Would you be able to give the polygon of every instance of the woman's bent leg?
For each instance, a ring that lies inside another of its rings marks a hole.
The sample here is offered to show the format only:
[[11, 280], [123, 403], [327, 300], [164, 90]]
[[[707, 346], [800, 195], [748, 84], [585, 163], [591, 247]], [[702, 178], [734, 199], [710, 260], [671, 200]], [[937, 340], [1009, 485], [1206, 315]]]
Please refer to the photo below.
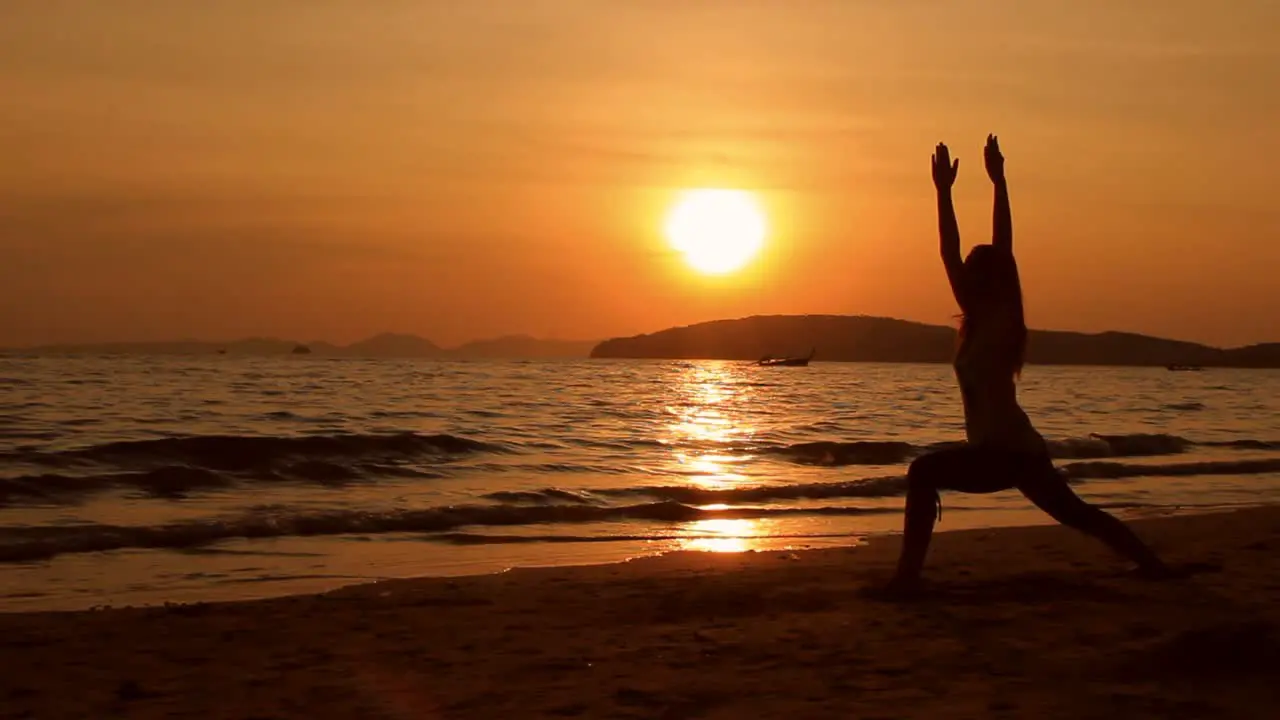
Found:
[[939, 489], [948, 489], [974, 493], [990, 493], [1013, 487], [1013, 477], [998, 457], [973, 446], [963, 446], [925, 454], [913, 461], [908, 470], [907, 481], [908, 485], [901, 554], [891, 588], [906, 590], [915, 585], [921, 573], [931, 540], [933, 530], [939, 507]]
[[919, 466], [919, 459], [909, 468], [907, 480], [908, 485], [901, 553], [893, 582], [894, 585], [905, 586], [914, 585], [921, 573], [930, 543], [939, 502], [938, 487], [938, 478], [922, 469], [930, 465]]

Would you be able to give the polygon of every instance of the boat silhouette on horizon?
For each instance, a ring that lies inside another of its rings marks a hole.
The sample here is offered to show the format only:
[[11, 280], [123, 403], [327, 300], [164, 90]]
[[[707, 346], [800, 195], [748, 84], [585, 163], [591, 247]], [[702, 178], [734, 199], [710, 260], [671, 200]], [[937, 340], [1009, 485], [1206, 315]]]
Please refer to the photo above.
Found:
[[816, 352], [816, 348], [812, 348], [808, 356], [802, 357], [789, 357], [775, 358], [771, 356], [766, 356], [756, 361], [756, 365], [762, 367], [807, 367], [814, 356]]

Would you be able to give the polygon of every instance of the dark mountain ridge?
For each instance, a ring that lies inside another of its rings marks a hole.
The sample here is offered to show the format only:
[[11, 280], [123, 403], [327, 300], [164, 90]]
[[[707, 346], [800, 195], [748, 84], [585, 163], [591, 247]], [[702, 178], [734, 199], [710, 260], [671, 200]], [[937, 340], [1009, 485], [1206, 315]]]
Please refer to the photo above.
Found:
[[[832, 315], [774, 315], [708, 322], [629, 337], [606, 340], [591, 350], [592, 358], [641, 358], [753, 360], [766, 356], [803, 355], [816, 348], [816, 361], [879, 362], [951, 362], [956, 342], [956, 328], [881, 317]], [[1176, 365], [1197, 366], [1280, 368], [1280, 343], [1268, 343], [1232, 349], [1220, 349], [1201, 344], [1120, 332], [1086, 333], [1044, 330], [1031, 330], [1028, 345], [1029, 364], [1161, 366]]]
[[[300, 345], [308, 348], [310, 357], [477, 359], [624, 358], [755, 360], [763, 356], [804, 355], [816, 348], [815, 361], [880, 362], [950, 362], [956, 342], [956, 328], [881, 317], [833, 315], [774, 315], [712, 321], [596, 343], [592, 341], [546, 340], [520, 335], [473, 341], [453, 348], [444, 348], [424, 338], [409, 334], [384, 333], [347, 345], [255, 337], [226, 343], [192, 340], [53, 345], [7, 350], [24, 354], [289, 355]], [[1280, 368], [1280, 343], [1265, 343], [1230, 349], [1123, 332], [1086, 333], [1044, 330], [1031, 330], [1027, 357], [1031, 364]]]
[[322, 341], [304, 342], [273, 338], [251, 338], [227, 342], [184, 340], [164, 342], [127, 342], [50, 345], [6, 350], [26, 354], [55, 355], [122, 354], [179, 355], [294, 355], [297, 347], [305, 347], [313, 357], [481, 359], [495, 359], [586, 358], [596, 341], [545, 340], [524, 336], [510, 336], [470, 342], [453, 348], [444, 348], [424, 338], [411, 334], [383, 333], [348, 345], [338, 345]]

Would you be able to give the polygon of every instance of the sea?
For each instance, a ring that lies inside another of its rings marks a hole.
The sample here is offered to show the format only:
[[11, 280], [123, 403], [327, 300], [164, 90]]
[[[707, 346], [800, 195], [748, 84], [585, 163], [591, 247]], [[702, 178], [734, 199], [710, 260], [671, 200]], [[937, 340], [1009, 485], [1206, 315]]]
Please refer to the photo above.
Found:
[[[389, 578], [495, 573], [514, 568], [612, 562], [675, 551], [772, 552], [873, 542], [901, 529], [905, 469], [913, 457], [963, 440], [960, 397], [949, 365], [815, 362], [807, 368], [762, 368], [743, 362], [598, 360], [516, 361], [375, 360], [233, 356], [8, 356], [0, 356], [0, 611], [53, 610], [236, 599], [325, 590]], [[1020, 383], [1020, 398], [1078, 493], [1124, 518], [1280, 502], [1280, 371], [1254, 370], [1028, 366]], [[1015, 491], [984, 495], [944, 494], [941, 530], [1052, 523]]]

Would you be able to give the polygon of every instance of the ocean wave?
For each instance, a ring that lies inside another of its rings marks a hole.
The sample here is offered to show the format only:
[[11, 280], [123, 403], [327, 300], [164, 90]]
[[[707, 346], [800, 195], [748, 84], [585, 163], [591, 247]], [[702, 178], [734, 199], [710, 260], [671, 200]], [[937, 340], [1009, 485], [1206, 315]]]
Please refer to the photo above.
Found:
[[350, 510], [289, 514], [254, 513], [235, 517], [172, 523], [154, 526], [126, 526], [99, 524], [68, 526], [18, 527], [0, 529], [0, 562], [30, 562], [50, 559], [59, 555], [129, 549], [191, 549], [234, 538], [261, 539], [265, 538], [404, 533], [444, 533], [468, 526], [481, 527], [521, 526], [550, 523], [582, 523], [634, 520], [685, 522], [710, 518], [742, 518], [801, 514], [852, 515], [897, 512], [893, 509], [846, 507], [808, 508], [734, 508], [710, 510], [668, 501], [609, 507], [579, 506], [548, 506], [470, 505], [383, 512]]
[[67, 467], [89, 463], [105, 463], [122, 466], [151, 466], [169, 464], [183, 464], [224, 471], [243, 471], [270, 466], [279, 461], [303, 458], [318, 459], [407, 458], [505, 451], [505, 446], [446, 434], [428, 435], [406, 432], [391, 434], [349, 434], [275, 437], [269, 436], [191, 436], [115, 442], [72, 450], [49, 452], [30, 450], [0, 453], [0, 462], [13, 462], [55, 467]]
[[[0, 453], [0, 463], [24, 464], [60, 469], [102, 465], [125, 471], [183, 465], [227, 472], [244, 472], [302, 460], [357, 461], [440, 459], [482, 453], [510, 454], [533, 450], [562, 450], [572, 446], [593, 450], [640, 452], [668, 447], [667, 441], [638, 438], [611, 441], [582, 436], [559, 444], [536, 438], [506, 443], [482, 441], [453, 434], [393, 433], [277, 436], [200, 435], [105, 443], [77, 449], [53, 451], [24, 448]], [[797, 464], [825, 466], [902, 464], [926, 452], [960, 446], [960, 442], [917, 444], [893, 440], [817, 440], [784, 444], [754, 443], [717, 446], [722, 452], [778, 457]], [[1049, 440], [1048, 445], [1053, 457], [1066, 460], [1169, 455], [1183, 453], [1197, 446], [1257, 450], [1280, 450], [1280, 441], [1245, 439], [1225, 441], [1197, 441], [1172, 434], [1092, 434], [1086, 437]], [[549, 472], [578, 468], [553, 461], [544, 468]], [[593, 465], [590, 470], [597, 473], [603, 469]]]
[[[0, 506], [22, 503], [72, 503], [90, 495], [112, 491], [138, 492], [154, 498], [179, 499], [196, 492], [278, 483], [305, 484], [336, 488], [390, 478], [420, 480], [446, 477], [444, 472], [383, 458], [383, 462], [331, 461], [317, 458], [275, 459], [272, 465], [239, 472], [222, 471], [188, 465], [168, 465], [142, 470], [88, 474], [38, 473], [0, 479]], [[598, 505], [640, 498], [695, 504], [761, 502], [842, 497], [890, 497], [905, 491], [905, 475], [898, 474], [847, 481], [709, 488], [693, 485], [638, 485], [621, 488], [513, 490], [495, 491], [482, 496], [487, 501], [526, 505]], [[1077, 445], [1064, 455], [1094, 459], [1061, 465], [1062, 472], [1075, 483], [1093, 479], [1120, 479], [1134, 477], [1210, 475], [1241, 475], [1280, 472], [1280, 458], [1267, 458], [1148, 464], [1106, 461], [1101, 458], [1114, 458], [1091, 445]], [[541, 463], [516, 467], [548, 475], [590, 471], [597, 475], [660, 475], [630, 466], [585, 466]], [[1234, 441], [1223, 446], [1247, 449], [1273, 449], [1269, 443]], [[498, 473], [509, 469], [501, 464], [480, 464], [469, 469]], [[1138, 445], [1145, 454], [1162, 443], [1172, 453], [1176, 440], [1156, 440], [1154, 445]], [[1108, 445], [1109, 451], [1127, 449], [1122, 445]]]
[[[1050, 453], [1055, 459], [1064, 460], [1157, 456], [1183, 454], [1196, 447], [1266, 450], [1280, 449], [1280, 442], [1249, 439], [1229, 441], [1196, 441], [1171, 434], [1134, 434], [1116, 435], [1092, 434], [1086, 437], [1047, 440]], [[738, 449], [782, 457], [797, 464], [828, 466], [902, 464], [928, 452], [962, 446], [962, 442], [948, 442], [920, 445], [896, 441], [814, 441], [786, 445], [745, 447]]]
[[[641, 520], [668, 523], [683, 523], [704, 519], [784, 516], [844, 515], [901, 512], [897, 503], [874, 507], [774, 505], [796, 500], [878, 499], [903, 495], [906, 488], [906, 476], [895, 475], [838, 482], [735, 487], [716, 489], [688, 486], [647, 486], [585, 490], [546, 489], [535, 491], [501, 491], [485, 496], [492, 504], [475, 504], [388, 511], [335, 510], [329, 511], [295, 511], [279, 506], [263, 506], [237, 516], [150, 526], [86, 525], [0, 528], [0, 562], [38, 561], [67, 553], [99, 552], [130, 548], [181, 549], [199, 548], [227, 539], [399, 533], [447, 534], [468, 527], [501, 527]], [[1064, 465], [1061, 470], [1071, 482], [1149, 476], [1280, 473], [1280, 458], [1160, 464], [1134, 464], [1091, 460]], [[197, 471], [184, 478], [177, 470], [159, 482], [158, 492], [169, 486], [218, 485], [224, 476]], [[76, 492], [76, 480], [61, 479], [68, 491]]]
[[1134, 457], [1182, 454], [1197, 443], [1179, 436], [1164, 434], [1137, 434], [1115, 435], [1092, 434], [1086, 438], [1054, 440], [1048, 442], [1051, 455], [1057, 459], [1087, 459], [1107, 457]]
[[485, 498], [498, 501], [539, 505], [566, 505], [601, 504], [621, 500], [645, 499], [694, 505], [728, 504], [853, 497], [891, 497], [905, 493], [906, 477], [899, 475], [839, 482], [808, 483], [721, 488], [711, 488], [683, 485], [658, 485], [571, 491], [555, 488], [533, 491], [489, 493]]
[[0, 503], [7, 504], [20, 500], [66, 502], [88, 495], [115, 489], [138, 489], [156, 497], [181, 497], [194, 490], [229, 487], [235, 481], [231, 478], [209, 470], [184, 466], [172, 466], [137, 472], [113, 473], [83, 476], [48, 473], [0, 479]]
[[1280, 458], [1264, 458], [1250, 460], [1212, 461], [1181, 463], [1141, 464], [1106, 462], [1082, 462], [1066, 465], [1062, 469], [1070, 479], [1120, 479], [1136, 477], [1177, 477], [1203, 475], [1239, 475], [1280, 473]]
[[[581, 490], [550, 488], [533, 491], [503, 491], [484, 495], [486, 499], [510, 503], [538, 505], [599, 505], [620, 500], [645, 499], [695, 505], [730, 504], [842, 498], [879, 498], [899, 496], [905, 493], [907, 484], [905, 474], [844, 481], [719, 488], [710, 488], [682, 485], [659, 485]], [[1135, 477], [1178, 477], [1196, 475], [1240, 475], [1280, 473], [1280, 457], [1250, 460], [1152, 464], [1131, 464], [1111, 462], [1080, 462], [1063, 465], [1060, 469], [1072, 482]]]
[[1280, 450], [1280, 441], [1267, 441], [1252, 439], [1240, 439], [1242, 440], [1207, 442], [1200, 442], [1196, 444], [1208, 447], [1217, 447], [1248, 450]]
[[592, 504], [596, 502], [588, 492], [554, 488], [548, 488], [543, 490], [533, 491], [498, 491], [486, 494], [484, 498], [499, 502], [517, 504], [521, 503], [542, 504]]
[[193, 492], [231, 488], [242, 484], [279, 483], [297, 483], [336, 487], [388, 477], [419, 479], [444, 477], [442, 473], [407, 466], [382, 463], [361, 463], [347, 464], [311, 459], [289, 462], [279, 462], [269, 469], [258, 468], [250, 474], [221, 471], [186, 465], [169, 465], [143, 470], [79, 475], [52, 473], [40, 473], [0, 479], [0, 506], [20, 502], [55, 503], [71, 503], [91, 495], [112, 491], [136, 491], [155, 498], [177, 499], [186, 497]]

